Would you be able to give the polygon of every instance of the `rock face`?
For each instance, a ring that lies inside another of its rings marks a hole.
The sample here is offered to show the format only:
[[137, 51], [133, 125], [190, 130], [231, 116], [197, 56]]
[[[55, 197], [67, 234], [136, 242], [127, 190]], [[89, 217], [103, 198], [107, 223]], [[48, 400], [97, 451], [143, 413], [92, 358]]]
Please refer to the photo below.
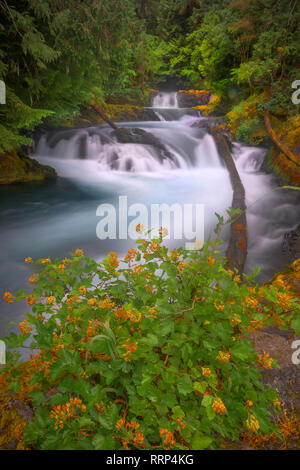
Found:
[[41, 181], [49, 179], [55, 179], [57, 175], [55, 171], [52, 167], [42, 165], [35, 160], [29, 157], [24, 152], [20, 151], [0, 156], [0, 184], [9, 184], [22, 182]]
[[185, 90], [182, 90], [178, 92], [177, 97], [179, 107], [184, 108], [190, 108], [201, 105], [207, 105], [209, 101], [210, 95], [210, 93], [205, 91], [201, 91], [195, 90], [196, 91], [189, 90], [183, 91]]

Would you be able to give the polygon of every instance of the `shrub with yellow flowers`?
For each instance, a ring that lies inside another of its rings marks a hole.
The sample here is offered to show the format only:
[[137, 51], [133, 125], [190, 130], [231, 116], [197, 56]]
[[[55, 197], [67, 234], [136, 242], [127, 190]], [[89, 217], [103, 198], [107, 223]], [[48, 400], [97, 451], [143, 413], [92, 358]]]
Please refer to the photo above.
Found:
[[[30, 262], [38, 272], [31, 292], [5, 293], [4, 297], [8, 304], [26, 298], [31, 310], [20, 325], [20, 334], [10, 333], [5, 339], [8, 363], [1, 373], [10, 377], [10, 389], [12, 394], [19, 390], [18, 364], [12, 350], [25, 344], [39, 354], [39, 367], [34, 367], [30, 383], [30, 400], [35, 416], [26, 426], [18, 427], [20, 448], [35, 449], [214, 449], [219, 436], [235, 440], [244, 432], [271, 434], [275, 429], [269, 418], [271, 408], [276, 412], [276, 391], [261, 384], [261, 359], [257, 356], [247, 335], [258, 323], [271, 324], [280, 316], [283, 328], [294, 327], [299, 332], [299, 305], [294, 298], [289, 299], [289, 310], [276, 299], [282, 298], [282, 287], [259, 287], [255, 280], [258, 271], [238, 277], [226, 269], [225, 260], [218, 248], [222, 242], [217, 237], [205, 243], [200, 250], [187, 251], [179, 248], [171, 253], [163, 243], [164, 231], [155, 238], [136, 240], [136, 247], [121, 260], [116, 253], [111, 253], [100, 263], [85, 256], [82, 250], [71, 253], [67, 263], [47, 258]], [[266, 365], [277, 367], [275, 361]]]

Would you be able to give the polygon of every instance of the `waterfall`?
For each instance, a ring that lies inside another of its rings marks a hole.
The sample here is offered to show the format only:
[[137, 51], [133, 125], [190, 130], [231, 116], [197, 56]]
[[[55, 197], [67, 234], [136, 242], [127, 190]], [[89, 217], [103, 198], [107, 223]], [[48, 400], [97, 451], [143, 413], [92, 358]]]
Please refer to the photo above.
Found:
[[[142, 134], [141, 143], [119, 143], [113, 131], [106, 127], [92, 127], [88, 129], [79, 129], [67, 131], [59, 131], [42, 136], [37, 145], [34, 156], [40, 161], [55, 167], [60, 176], [67, 176], [74, 175], [75, 167], [79, 169], [77, 174], [81, 175], [84, 167], [98, 174], [111, 171], [136, 173], [145, 172], [157, 173], [179, 169], [207, 168], [220, 166], [220, 159], [213, 138], [206, 131], [193, 129], [183, 123], [178, 122], [173, 126], [161, 123], [152, 123], [152, 127], [146, 127], [147, 123], [136, 123], [144, 125], [145, 136]], [[146, 135], [147, 139], [143, 142]]]
[[152, 107], [155, 108], [178, 108], [177, 92], [170, 92], [168, 93], [164, 92], [160, 92], [153, 98]]

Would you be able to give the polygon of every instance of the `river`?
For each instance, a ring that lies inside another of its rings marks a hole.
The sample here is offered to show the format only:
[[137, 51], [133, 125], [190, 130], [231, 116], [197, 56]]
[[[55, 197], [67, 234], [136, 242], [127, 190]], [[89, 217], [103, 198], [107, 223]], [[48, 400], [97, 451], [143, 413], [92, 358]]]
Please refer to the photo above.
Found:
[[[56, 182], [5, 186], [0, 189], [1, 230], [0, 235], [1, 252], [0, 275], [2, 293], [30, 286], [27, 280], [33, 269], [24, 263], [24, 258], [28, 256], [32, 258], [66, 256], [71, 249], [82, 248], [87, 255], [100, 259], [110, 251], [117, 251], [121, 257], [135, 242], [130, 239], [110, 239], [102, 240], [97, 237], [96, 229], [100, 219], [96, 211], [100, 204], [112, 204], [118, 213], [119, 196], [127, 197], [126, 202], [129, 208], [132, 204], [141, 203], [150, 210], [152, 204], [203, 204], [205, 239], [210, 234], [216, 222], [215, 212], [224, 215], [231, 203], [232, 190], [228, 173], [219, 157], [214, 141], [206, 129], [196, 127], [202, 116], [192, 116], [178, 106], [175, 93], [162, 93], [154, 99], [152, 106], [160, 120], [148, 122], [124, 122], [117, 125], [130, 129], [136, 127], [143, 129], [158, 139], [168, 152], [168, 158], [163, 158], [159, 151], [150, 145], [133, 143], [118, 143], [111, 128], [103, 124], [85, 129], [51, 131], [41, 137], [32, 156], [41, 162], [55, 168], [59, 176]], [[245, 146], [235, 142], [233, 155], [246, 191], [247, 215], [249, 237], [246, 273], [256, 266], [261, 266], [260, 280], [265, 281], [288, 264], [291, 260], [283, 248], [284, 234], [296, 228], [300, 219], [299, 195], [293, 190], [278, 190], [277, 178], [261, 170], [267, 149]], [[2, 300], [1, 294], [0, 337], [10, 321], [21, 321], [28, 306], [17, 304], [7, 305]], [[178, 221], [175, 217], [170, 226], [171, 239], [166, 242], [171, 247], [182, 245], [187, 239], [173, 240], [172, 235]]]

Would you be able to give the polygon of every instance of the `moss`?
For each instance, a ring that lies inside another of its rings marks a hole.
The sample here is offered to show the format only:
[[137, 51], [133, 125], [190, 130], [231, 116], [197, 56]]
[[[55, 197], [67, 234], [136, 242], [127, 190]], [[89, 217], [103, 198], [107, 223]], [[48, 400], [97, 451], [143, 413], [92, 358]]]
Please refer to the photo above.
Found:
[[42, 165], [35, 160], [29, 157], [24, 153], [15, 151], [0, 156], [0, 184], [8, 184], [20, 182], [25, 183], [23, 182], [42, 181], [48, 179], [53, 179], [57, 176], [55, 170], [51, 167]]

